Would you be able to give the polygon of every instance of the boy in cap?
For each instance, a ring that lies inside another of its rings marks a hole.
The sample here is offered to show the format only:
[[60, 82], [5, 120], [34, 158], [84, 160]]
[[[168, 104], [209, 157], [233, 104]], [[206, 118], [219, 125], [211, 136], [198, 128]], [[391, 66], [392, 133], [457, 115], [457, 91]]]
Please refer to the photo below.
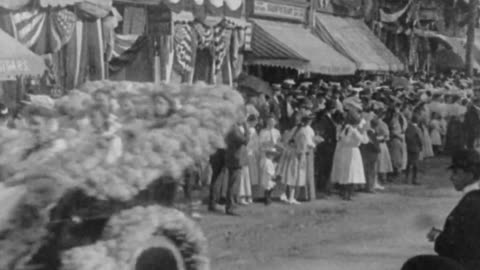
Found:
[[410, 123], [409, 123], [405, 133], [405, 139], [407, 146], [407, 159], [406, 180], [408, 184], [410, 174], [411, 172], [412, 178], [411, 184], [416, 185], [420, 184], [417, 181], [418, 165], [420, 158], [420, 154], [423, 148], [422, 137], [418, 124], [419, 120], [417, 114], [413, 115]]

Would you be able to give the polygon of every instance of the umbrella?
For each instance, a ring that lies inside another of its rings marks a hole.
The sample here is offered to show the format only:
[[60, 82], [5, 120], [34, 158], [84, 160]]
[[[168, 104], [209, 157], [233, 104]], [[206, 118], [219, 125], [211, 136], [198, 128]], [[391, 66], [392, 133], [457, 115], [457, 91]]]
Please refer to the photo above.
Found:
[[394, 89], [398, 88], [411, 89], [412, 86], [410, 82], [407, 78], [403, 77], [393, 77], [392, 82], [392, 86]]
[[[434, 63], [437, 68], [444, 69], [456, 69], [461, 70], [465, 69], [465, 56], [463, 55], [464, 51], [458, 52], [458, 53], [453, 50], [445, 49], [444, 49], [435, 53]], [[479, 69], [480, 67], [476, 60], [473, 64], [475, 69]]]
[[43, 75], [46, 69], [46, 66], [43, 58], [37, 55], [28, 49], [19, 42], [2, 30], [0, 30], [0, 81], [11, 80], [15, 79], [16, 76], [29, 75]]
[[261, 79], [257, 77], [249, 75], [247, 75], [240, 78], [239, 77], [238, 86], [239, 91], [244, 91], [248, 93], [250, 93], [254, 95], [264, 94], [268, 95], [272, 95], [272, 90], [269, 84]]

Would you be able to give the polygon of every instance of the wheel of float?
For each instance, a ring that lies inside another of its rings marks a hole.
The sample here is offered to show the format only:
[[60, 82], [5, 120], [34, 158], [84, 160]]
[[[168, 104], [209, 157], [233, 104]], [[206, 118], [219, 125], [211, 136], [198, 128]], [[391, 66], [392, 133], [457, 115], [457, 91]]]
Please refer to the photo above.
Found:
[[50, 222], [50, 210], [57, 204], [59, 200], [71, 186], [68, 180], [61, 179], [58, 175], [52, 174], [24, 173], [7, 180], [4, 186], [12, 188], [20, 188], [24, 191], [17, 203], [12, 208], [10, 212], [12, 216], [5, 218], [6, 226], [16, 226], [9, 232], [8, 229], [0, 242], [0, 249], [12, 258], [4, 258], [8, 265], [8, 269], [23, 269], [28, 265], [32, 264], [31, 260], [44, 244], [49, 232], [48, 233], [47, 227]]
[[180, 251], [174, 243], [169, 239], [163, 236], [156, 236], [147, 242], [143, 247], [139, 248], [134, 256], [132, 270], [155, 270], [159, 269], [172, 270], [185, 270], [185, 261]]

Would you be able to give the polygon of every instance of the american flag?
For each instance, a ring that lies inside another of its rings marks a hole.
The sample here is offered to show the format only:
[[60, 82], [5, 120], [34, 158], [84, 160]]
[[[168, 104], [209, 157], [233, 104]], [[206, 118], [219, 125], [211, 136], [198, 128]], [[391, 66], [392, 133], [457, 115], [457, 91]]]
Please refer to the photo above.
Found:
[[12, 23], [14, 30], [14, 36], [24, 45], [36, 53], [42, 55], [59, 51], [71, 38], [75, 29], [75, 26], [78, 19], [74, 13], [66, 9], [46, 10], [33, 8], [31, 9], [27, 9], [17, 12], [13, 12], [11, 16]]

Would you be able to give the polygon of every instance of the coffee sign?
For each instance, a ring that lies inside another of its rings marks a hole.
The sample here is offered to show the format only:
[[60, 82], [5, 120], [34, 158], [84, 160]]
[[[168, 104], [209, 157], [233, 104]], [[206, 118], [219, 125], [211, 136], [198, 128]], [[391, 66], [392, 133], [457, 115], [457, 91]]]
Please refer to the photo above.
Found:
[[306, 18], [306, 9], [301, 7], [294, 6], [276, 3], [273, 3], [265, 1], [260, 1], [256, 0], [254, 4], [254, 15], [268, 17], [280, 18], [304, 22]]

